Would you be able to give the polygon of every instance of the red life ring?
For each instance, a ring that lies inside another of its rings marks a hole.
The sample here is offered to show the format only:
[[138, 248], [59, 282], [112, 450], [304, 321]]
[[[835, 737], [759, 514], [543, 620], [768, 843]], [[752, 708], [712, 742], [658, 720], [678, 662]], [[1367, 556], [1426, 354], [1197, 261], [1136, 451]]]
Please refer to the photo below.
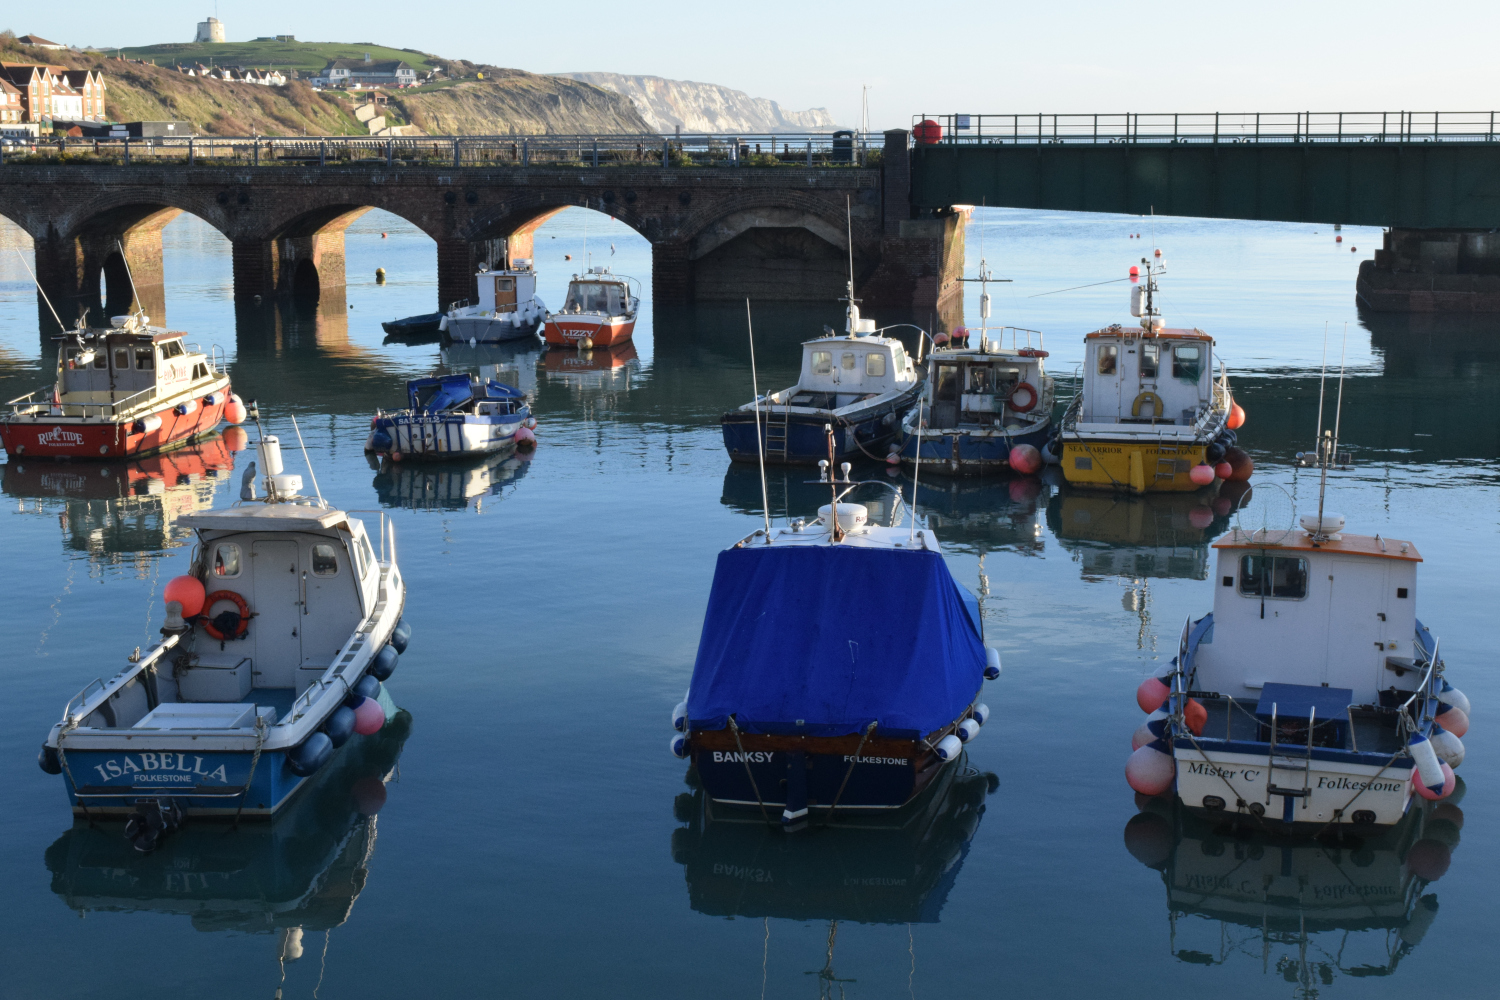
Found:
[[214, 625], [212, 619], [208, 617], [208, 613], [216, 602], [223, 600], [231, 601], [237, 606], [240, 618], [237, 630], [233, 638], [238, 639], [244, 637], [247, 632], [250, 613], [247, 603], [241, 595], [230, 591], [218, 591], [206, 596], [203, 606], [204, 629], [210, 636], [224, 642], [228, 637], [220, 632]]
[[1011, 409], [1020, 413], [1029, 412], [1038, 404], [1039, 396], [1036, 389], [1030, 383], [1022, 381], [1016, 387], [1011, 394], [1008, 401]]
[[1045, 358], [1050, 356], [1050, 352], [1037, 348], [1031, 348], [1030, 347], [1020, 349], [1016, 352], [1019, 356]]

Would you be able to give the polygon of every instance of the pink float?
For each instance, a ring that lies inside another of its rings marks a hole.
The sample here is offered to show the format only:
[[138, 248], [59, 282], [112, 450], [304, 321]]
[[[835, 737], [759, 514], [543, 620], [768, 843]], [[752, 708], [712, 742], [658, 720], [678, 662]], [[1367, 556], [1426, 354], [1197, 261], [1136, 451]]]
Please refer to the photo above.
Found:
[[1214, 480], [1216, 476], [1215, 470], [1212, 466], [1205, 464], [1200, 464], [1193, 467], [1189, 472], [1189, 478], [1195, 485], [1204, 486], [1211, 484]]
[[1447, 731], [1460, 738], [1465, 736], [1469, 728], [1469, 720], [1467, 714], [1455, 705], [1448, 705], [1434, 718]]
[[1445, 798], [1452, 794], [1456, 786], [1456, 777], [1451, 767], [1445, 762], [1439, 762], [1444, 778], [1441, 792], [1434, 792], [1422, 783], [1417, 773], [1417, 769], [1413, 767], [1413, 788], [1421, 797], [1429, 801], [1437, 801]]
[[1141, 710], [1149, 714], [1161, 708], [1170, 694], [1169, 686], [1159, 678], [1151, 677], [1143, 681], [1139, 686], [1137, 692], [1137, 701]]
[[1009, 451], [1009, 465], [1013, 470], [1029, 475], [1039, 471], [1043, 463], [1039, 450], [1030, 444], [1017, 444]]
[[363, 735], [372, 735], [382, 729], [386, 720], [384, 710], [376, 700], [366, 697], [355, 710], [355, 731]]
[[1126, 770], [1127, 781], [1132, 789], [1144, 795], [1157, 796], [1166, 793], [1172, 786], [1175, 776], [1175, 761], [1163, 740], [1156, 740], [1137, 749], [1127, 761]]

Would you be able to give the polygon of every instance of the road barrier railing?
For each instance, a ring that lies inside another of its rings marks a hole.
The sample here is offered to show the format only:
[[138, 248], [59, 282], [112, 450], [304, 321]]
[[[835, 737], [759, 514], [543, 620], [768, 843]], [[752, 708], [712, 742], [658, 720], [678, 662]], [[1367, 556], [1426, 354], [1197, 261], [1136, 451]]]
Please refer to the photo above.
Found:
[[[1500, 140], [1495, 112], [1389, 111], [1385, 112], [1189, 113], [1137, 114], [954, 114], [913, 116], [912, 125], [915, 144], [970, 145], [1072, 143], [1097, 144], [1140, 143], [1160, 144], [1183, 143], [1231, 143], [1492, 142]], [[936, 123], [936, 131], [923, 122]]]

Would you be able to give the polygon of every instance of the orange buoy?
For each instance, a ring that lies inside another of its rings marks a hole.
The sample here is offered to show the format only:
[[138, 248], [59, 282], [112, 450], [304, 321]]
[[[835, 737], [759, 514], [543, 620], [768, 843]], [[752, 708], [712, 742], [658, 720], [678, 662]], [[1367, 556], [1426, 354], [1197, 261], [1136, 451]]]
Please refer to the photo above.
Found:
[[1039, 450], [1035, 446], [1028, 444], [1017, 444], [1009, 451], [1008, 460], [1010, 468], [1018, 472], [1029, 475], [1036, 473], [1041, 469], [1042, 461]]
[[1219, 479], [1228, 481], [1232, 475], [1233, 469], [1229, 462], [1225, 461], [1220, 461], [1215, 467], [1215, 473]]
[[1139, 277], [1139, 267], [1133, 264], [1129, 269], [1129, 275], [1132, 277]]
[[1244, 425], [1246, 418], [1246, 411], [1236, 402], [1232, 402], [1231, 408], [1227, 421], [1228, 428], [1232, 430], [1237, 430]]
[[1162, 251], [1158, 248], [1154, 250], [1154, 256], [1159, 259], [1162, 255]]
[[1244, 450], [1237, 447], [1230, 447], [1225, 454], [1225, 462], [1231, 467], [1231, 474], [1225, 478], [1232, 481], [1247, 481], [1251, 478], [1254, 468], [1253, 460]]
[[164, 602], [177, 602], [181, 605], [183, 617], [191, 617], [196, 615], [203, 609], [206, 593], [203, 583], [195, 577], [185, 575], [176, 577], [169, 581], [164, 589]]
[[1138, 686], [1137, 695], [1138, 706], [1148, 714], [1157, 710], [1165, 703], [1170, 694], [1170, 688], [1160, 678], [1152, 677], [1146, 679]]
[[383, 239], [387, 238], [387, 233], [383, 232], [381, 234], [381, 238]]
[[1184, 720], [1190, 731], [1196, 736], [1201, 735], [1207, 722], [1207, 715], [1206, 708], [1196, 699], [1189, 699], [1184, 710]]
[[1338, 243], [1342, 243], [1342, 236], [1338, 234], [1335, 238], [1335, 242]]
[[247, 418], [248, 412], [242, 400], [236, 394], [230, 394], [224, 406], [223, 417], [228, 423], [237, 425], [242, 423]]

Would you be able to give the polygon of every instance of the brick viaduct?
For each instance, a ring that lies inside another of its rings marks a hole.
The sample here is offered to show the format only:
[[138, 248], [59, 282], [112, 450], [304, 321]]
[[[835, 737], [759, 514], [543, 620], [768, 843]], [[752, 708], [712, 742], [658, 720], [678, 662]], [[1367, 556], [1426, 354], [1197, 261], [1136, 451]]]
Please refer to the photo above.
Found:
[[124, 263], [146, 310], [161, 309], [163, 278], [161, 229], [182, 211], [199, 217], [231, 240], [235, 299], [316, 294], [344, 286], [344, 230], [363, 213], [377, 207], [407, 220], [437, 242], [437, 309], [473, 295], [476, 265], [531, 256], [533, 232], [547, 219], [568, 206], [585, 206], [612, 215], [639, 232], [653, 246], [653, 299], [660, 304], [750, 297], [772, 300], [831, 300], [841, 296], [852, 253], [857, 293], [870, 307], [925, 317], [960, 299], [964, 215], [945, 209], [915, 217], [911, 207], [909, 135], [888, 131], [880, 167], [683, 168], [407, 167], [378, 164], [289, 166], [6, 164], [0, 171], [0, 212], [33, 236], [39, 282], [68, 323], [85, 308], [98, 317], [120, 312], [132, 300]]

